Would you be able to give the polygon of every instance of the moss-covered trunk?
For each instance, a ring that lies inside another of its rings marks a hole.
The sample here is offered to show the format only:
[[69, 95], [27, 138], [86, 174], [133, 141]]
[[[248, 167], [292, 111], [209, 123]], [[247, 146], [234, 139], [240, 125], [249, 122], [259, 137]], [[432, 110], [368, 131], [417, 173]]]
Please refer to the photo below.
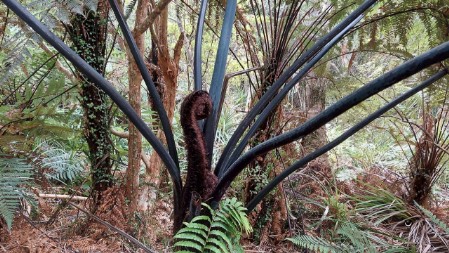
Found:
[[[92, 184], [94, 192], [98, 193], [103, 191], [112, 185], [112, 176], [111, 172], [112, 162], [111, 156], [112, 148], [112, 144], [110, 135], [109, 112], [109, 100], [107, 95], [88, 80], [80, 72], [76, 72], [81, 84], [80, 92], [81, 98], [81, 103], [84, 113], [84, 135], [88, 144], [91, 166]], [[67, 27], [69, 33], [75, 50], [80, 56], [100, 73], [104, 74], [106, 51], [107, 23], [107, 16], [109, 9], [109, 5], [106, 0], [99, 0], [96, 13], [90, 10], [85, 10], [84, 16], [79, 14], [75, 15], [71, 22], [71, 26]]]

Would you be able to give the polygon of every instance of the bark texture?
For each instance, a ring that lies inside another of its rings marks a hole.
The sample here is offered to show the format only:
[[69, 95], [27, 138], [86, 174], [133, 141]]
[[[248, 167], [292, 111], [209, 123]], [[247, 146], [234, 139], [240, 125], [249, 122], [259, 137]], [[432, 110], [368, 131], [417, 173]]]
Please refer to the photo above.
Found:
[[[142, 136], [135, 126], [129, 121], [128, 153], [128, 167], [126, 173], [125, 195], [129, 201], [129, 207], [130, 213], [134, 213], [137, 209], [139, 186], [139, 178], [140, 164], [142, 152]], [[129, 101], [131, 105], [140, 117], [141, 111], [141, 87], [142, 77], [135, 61], [132, 56], [131, 52], [127, 48], [128, 63], [129, 97]], [[136, 10], [136, 16], [135, 27], [137, 27], [144, 22], [146, 15], [147, 17], [148, 1], [146, 0], [139, 0]], [[138, 48], [142, 52], [144, 49], [144, 37], [142, 33], [138, 33], [132, 32]]]
[[[88, 144], [89, 150], [89, 156], [91, 164], [91, 172], [94, 194], [98, 198], [97, 194], [107, 189], [112, 183], [112, 176], [111, 172], [112, 162], [111, 158], [112, 144], [109, 129], [110, 128], [108, 107], [109, 101], [108, 96], [101, 90], [88, 80], [78, 71], [76, 74], [81, 83], [80, 96], [81, 94], [81, 103], [84, 113], [84, 135]], [[105, 0], [99, 0], [96, 13], [89, 10], [85, 10], [85, 15], [76, 14], [71, 22], [71, 26], [67, 27], [69, 33], [73, 44], [74, 50], [87, 62], [96, 69], [99, 73], [104, 74], [105, 62], [107, 28], [107, 16], [109, 9], [109, 3]]]

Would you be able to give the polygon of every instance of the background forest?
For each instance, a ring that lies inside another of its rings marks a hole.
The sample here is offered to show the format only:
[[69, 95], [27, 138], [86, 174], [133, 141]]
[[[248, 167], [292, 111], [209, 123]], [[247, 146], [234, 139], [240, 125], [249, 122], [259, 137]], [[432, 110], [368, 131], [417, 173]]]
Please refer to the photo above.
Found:
[[[449, 2], [445, 0], [365, 0], [251, 0], [245, 1], [225, 0], [123, 0], [55, 1], [27, 0], [19, 2], [38, 20], [32, 22], [16, 12], [13, 0], [3, 0], [0, 6], [0, 252], [449, 252], [449, 92], [447, 63], [449, 34]], [[69, 47], [99, 75], [98, 79], [52, 44], [29, 23], [41, 22]], [[377, 83], [386, 85], [367, 95], [361, 92]], [[410, 72], [393, 79], [402, 66]], [[358, 101], [343, 109], [339, 106], [352, 99]], [[102, 75], [115, 91], [104, 88]]]

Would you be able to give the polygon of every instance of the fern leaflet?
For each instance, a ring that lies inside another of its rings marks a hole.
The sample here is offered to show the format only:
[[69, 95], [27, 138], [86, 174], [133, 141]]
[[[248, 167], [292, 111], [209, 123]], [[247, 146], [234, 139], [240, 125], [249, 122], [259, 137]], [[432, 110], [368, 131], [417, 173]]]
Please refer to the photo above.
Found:
[[193, 218], [191, 222], [185, 223], [185, 227], [180, 230], [174, 237], [177, 241], [174, 246], [178, 249], [176, 253], [197, 252], [212, 252], [216, 253], [237, 252], [244, 252], [239, 243], [240, 237], [243, 232], [247, 233], [253, 231], [245, 213], [246, 209], [236, 198], [222, 200], [219, 210], [213, 210], [205, 204], [202, 205], [209, 210], [211, 217], [203, 215]]
[[20, 189], [21, 185], [25, 184], [32, 174], [31, 169], [31, 165], [27, 164], [24, 159], [14, 158], [10, 158], [4, 155], [0, 155], [0, 216], [4, 218], [9, 229], [11, 228], [14, 217], [14, 213], [20, 204], [20, 199], [23, 195]]

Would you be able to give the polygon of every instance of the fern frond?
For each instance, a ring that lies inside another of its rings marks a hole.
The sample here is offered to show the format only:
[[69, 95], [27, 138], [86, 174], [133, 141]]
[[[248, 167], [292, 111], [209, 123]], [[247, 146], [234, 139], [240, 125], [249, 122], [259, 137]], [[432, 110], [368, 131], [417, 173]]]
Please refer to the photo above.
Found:
[[443, 229], [445, 233], [449, 234], [449, 228], [447, 224], [446, 224], [440, 219], [430, 211], [419, 205], [420, 204], [415, 203], [415, 204], [419, 210], [425, 214], [431, 221], [437, 225], [442, 229]]
[[63, 148], [62, 145], [56, 142], [51, 142], [43, 141], [42, 143], [38, 144], [34, 151], [40, 155], [34, 159], [37, 165], [43, 168], [47, 168], [51, 169], [51, 172], [46, 174], [47, 177], [61, 182], [73, 181], [77, 177], [83, 172], [84, 165], [84, 161], [81, 159], [79, 159], [79, 154], [73, 151], [68, 151]]
[[319, 252], [324, 253], [339, 253], [344, 252], [342, 248], [322, 238], [306, 235], [299, 235], [293, 238], [287, 238], [287, 240], [300, 247]]
[[9, 229], [11, 228], [15, 212], [20, 204], [20, 200], [22, 193], [20, 189], [21, 185], [25, 184], [30, 178], [32, 174], [31, 168], [32, 169], [31, 165], [27, 164], [24, 159], [14, 158], [9, 158], [3, 155], [0, 155], [0, 216], [4, 218]]
[[128, 19], [132, 12], [137, 2], [137, 0], [131, 0], [131, 1], [126, 7], [125, 19]]
[[236, 198], [223, 200], [218, 210], [214, 210], [205, 204], [202, 206], [208, 209], [211, 217], [202, 215], [194, 218], [189, 223], [185, 223], [185, 227], [181, 229], [174, 237], [177, 241], [173, 246], [178, 249], [177, 253], [186, 252], [211, 252], [215, 253], [240, 252], [244, 252], [239, 244], [241, 232], [250, 232], [252, 229], [245, 213], [246, 209]]

